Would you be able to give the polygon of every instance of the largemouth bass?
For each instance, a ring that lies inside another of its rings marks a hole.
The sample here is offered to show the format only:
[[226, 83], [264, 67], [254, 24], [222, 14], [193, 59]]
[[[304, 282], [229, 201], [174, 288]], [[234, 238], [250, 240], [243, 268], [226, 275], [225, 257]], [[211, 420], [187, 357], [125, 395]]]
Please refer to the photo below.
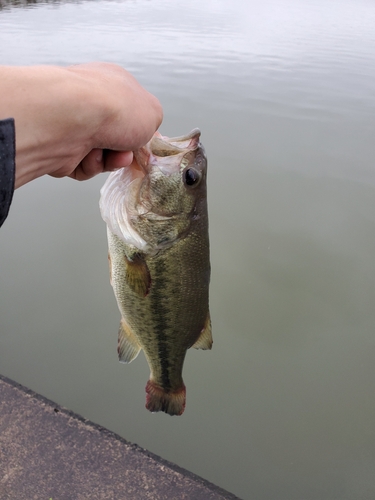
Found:
[[131, 362], [143, 348], [151, 372], [146, 387], [146, 408], [152, 412], [162, 411], [172, 415], [181, 415], [185, 409], [186, 391], [182, 376], [183, 363], [188, 348], [211, 349], [212, 339], [208, 297], [210, 276], [207, 200], [206, 188], [207, 160], [198, 129], [194, 129], [190, 134], [182, 137], [170, 138], [155, 135], [147, 145], [134, 153], [135, 160], [131, 166], [110, 174], [101, 191], [100, 210], [107, 227], [109, 250], [110, 280], [122, 316], [118, 336], [118, 354], [121, 362]]

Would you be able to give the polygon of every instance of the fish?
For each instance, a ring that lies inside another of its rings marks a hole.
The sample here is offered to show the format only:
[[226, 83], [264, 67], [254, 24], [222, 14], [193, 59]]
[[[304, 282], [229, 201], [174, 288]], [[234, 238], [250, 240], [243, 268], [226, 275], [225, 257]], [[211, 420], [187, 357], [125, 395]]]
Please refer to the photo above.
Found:
[[183, 366], [187, 349], [192, 347], [205, 350], [211, 349], [213, 341], [209, 304], [210, 262], [207, 198], [207, 159], [204, 147], [200, 141], [201, 130], [195, 129], [185, 136], [168, 138], [157, 132], [145, 146], [134, 152], [134, 160], [131, 166], [111, 173], [101, 189], [100, 206], [101, 216], [107, 225], [108, 253], [111, 283], [121, 316], [118, 338], [118, 354], [120, 362], [129, 363], [143, 350], [150, 369], [150, 376], [146, 386], [146, 408], [152, 412], [164, 412], [170, 415], [183, 415], [186, 403], [186, 390], [182, 375]]

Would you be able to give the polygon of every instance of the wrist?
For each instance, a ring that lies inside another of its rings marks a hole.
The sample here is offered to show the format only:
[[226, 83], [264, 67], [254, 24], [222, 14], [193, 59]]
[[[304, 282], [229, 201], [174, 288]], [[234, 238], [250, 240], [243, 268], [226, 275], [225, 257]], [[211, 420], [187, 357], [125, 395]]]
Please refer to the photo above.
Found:
[[96, 92], [95, 85], [89, 86], [86, 80], [64, 68], [49, 66], [40, 66], [36, 67], [14, 67], [0, 68], [0, 89], [7, 97], [6, 102], [1, 102], [0, 117], [11, 117], [15, 119], [16, 135], [16, 188], [38, 177], [78, 163], [93, 146], [93, 139], [102, 119], [97, 112], [101, 107], [94, 104]]

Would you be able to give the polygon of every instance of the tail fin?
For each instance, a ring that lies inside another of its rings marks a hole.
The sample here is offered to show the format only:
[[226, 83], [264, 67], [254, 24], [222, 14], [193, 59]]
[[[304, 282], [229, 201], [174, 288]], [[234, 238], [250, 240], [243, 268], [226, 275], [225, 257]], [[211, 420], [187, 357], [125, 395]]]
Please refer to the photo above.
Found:
[[162, 411], [170, 415], [180, 415], [184, 412], [186, 401], [186, 389], [183, 383], [180, 389], [167, 391], [149, 379], [146, 386], [146, 391], [147, 395], [146, 400], [146, 407], [149, 411], [154, 412]]

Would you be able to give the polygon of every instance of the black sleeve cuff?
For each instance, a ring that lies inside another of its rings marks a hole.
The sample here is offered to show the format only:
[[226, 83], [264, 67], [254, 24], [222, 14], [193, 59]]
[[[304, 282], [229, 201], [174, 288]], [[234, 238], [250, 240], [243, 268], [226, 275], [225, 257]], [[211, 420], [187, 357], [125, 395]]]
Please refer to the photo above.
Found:
[[13, 196], [15, 179], [15, 128], [14, 119], [10, 118], [4, 120], [0, 120], [0, 228], [7, 217]]

